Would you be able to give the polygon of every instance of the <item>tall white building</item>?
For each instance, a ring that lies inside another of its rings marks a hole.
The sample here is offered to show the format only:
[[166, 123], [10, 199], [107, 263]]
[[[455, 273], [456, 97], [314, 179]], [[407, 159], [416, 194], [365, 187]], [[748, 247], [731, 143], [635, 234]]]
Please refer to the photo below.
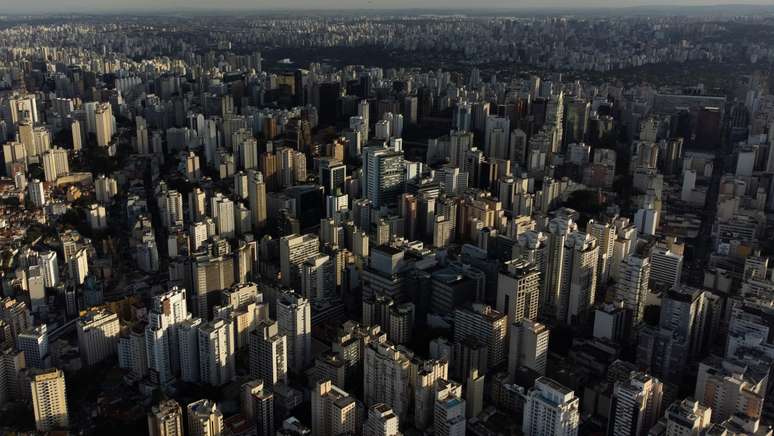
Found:
[[54, 182], [60, 177], [69, 174], [69, 166], [67, 150], [56, 147], [43, 153], [42, 160], [45, 180], [48, 182]]
[[27, 186], [28, 195], [29, 195], [31, 204], [35, 207], [40, 208], [44, 207], [47, 203], [47, 199], [44, 184], [43, 182], [37, 179], [32, 179]]
[[399, 420], [391, 408], [385, 404], [381, 403], [377, 403], [369, 407], [366, 421], [363, 430], [364, 436], [400, 436], [399, 427]]
[[708, 429], [711, 424], [712, 409], [702, 405], [697, 401], [690, 399], [684, 399], [670, 405], [666, 410], [665, 414], [666, 422], [666, 436], [690, 436], [703, 434], [704, 430]]
[[94, 180], [96, 200], [100, 203], [106, 204], [111, 202], [113, 198], [118, 192], [117, 182], [114, 178], [101, 175]]
[[51, 250], [49, 251], [45, 251], [38, 253], [38, 264], [42, 269], [45, 287], [56, 287], [59, 282], [59, 266], [56, 251]]
[[49, 367], [49, 343], [46, 323], [23, 331], [17, 336], [17, 348], [24, 353], [26, 366], [29, 368], [45, 369]]
[[167, 228], [177, 225], [182, 225], [184, 220], [183, 203], [182, 195], [177, 190], [168, 190], [161, 193], [157, 200], [158, 200], [159, 208], [163, 226]]
[[200, 381], [213, 386], [221, 386], [230, 382], [235, 378], [236, 374], [235, 360], [236, 340], [233, 323], [222, 319], [216, 319], [199, 326], [198, 345], [199, 351]]
[[404, 191], [403, 187], [405, 179], [404, 157], [402, 152], [398, 152], [380, 147], [367, 147], [364, 152], [364, 161], [363, 172], [365, 197], [371, 200], [374, 208], [378, 208], [386, 204], [393, 204]]
[[129, 377], [133, 380], [139, 380], [145, 377], [148, 373], [148, 367], [147, 350], [145, 336], [145, 330], [142, 323], [136, 323], [130, 328], [123, 331], [119, 337], [117, 349], [119, 367], [129, 371]]
[[235, 227], [234, 202], [222, 194], [218, 193], [210, 199], [211, 203], [211, 217], [215, 220], [218, 234], [223, 238], [232, 239], [235, 235]]
[[257, 436], [274, 436], [274, 399], [272, 391], [266, 387], [262, 380], [252, 380], [242, 385], [241, 400], [241, 407], [242, 415], [248, 420], [256, 423]]
[[262, 173], [260, 171], [248, 170], [248, 194], [249, 208], [251, 212], [253, 229], [254, 232], [258, 233], [266, 226], [267, 218], [267, 202], [266, 187]]
[[288, 368], [296, 374], [300, 374], [312, 364], [311, 336], [311, 306], [309, 300], [298, 295], [294, 292], [285, 292], [277, 300], [276, 312], [277, 322], [280, 333], [287, 337], [288, 355]]
[[608, 426], [608, 435], [615, 436], [639, 436], [648, 435], [649, 431], [661, 416], [661, 412], [663, 393], [663, 384], [657, 379], [645, 373], [637, 372], [632, 372], [628, 380], [615, 383], [611, 404]]
[[60, 429], [66, 429], [69, 425], [65, 378], [64, 373], [60, 370], [55, 368], [33, 374], [30, 381], [31, 397], [35, 420], [36, 430], [41, 432], [45, 432]]
[[518, 260], [506, 262], [507, 271], [499, 273], [497, 284], [497, 310], [508, 315], [508, 323], [515, 323], [524, 319], [533, 320], [537, 319], [539, 310], [540, 274], [534, 264]]
[[364, 401], [367, 407], [379, 403], [384, 403], [391, 407], [400, 419], [405, 419], [408, 413], [411, 399], [411, 391], [410, 380], [411, 366], [410, 357], [388, 342], [376, 343], [372, 342], [365, 347], [363, 360], [364, 374]]
[[525, 403], [522, 429], [525, 434], [535, 436], [574, 436], [578, 434], [579, 420], [579, 405], [580, 401], [572, 390], [547, 377], [540, 377], [535, 381], [535, 385], [529, 392]]
[[97, 145], [101, 147], [107, 147], [110, 143], [114, 134], [114, 127], [115, 121], [110, 103], [98, 103], [94, 111], [95, 123], [95, 131], [97, 139]]
[[312, 436], [334, 436], [344, 434], [356, 434], [360, 433], [358, 426], [357, 405], [356, 399], [335, 385], [329, 379], [317, 383], [312, 393], [311, 403], [312, 415]]
[[153, 406], [148, 415], [148, 431], [150, 436], [184, 436], [182, 409], [176, 401], [172, 399], [161, 401], [158, 405]]
[[224, 429], [222, 412], [216, 403], [207, 399], [202, 399], [189, 404], [186, 409], [187, 414], [188, 432], [188, 436], [216, 436], [221, 435]]
[[296, 289], [300, 289], [300, 265], [309, 258], [319, 253], [319, 239], [317, 235], [313, 234], [307, 234], [303, 235], [293, 234], [294, 235], [283, 236], [280, 240], [280, 260], [281, 278], [283, 285], [291, 287]]
[[632, 317], [635, 324], [639, 323], [642, 319], [644, 314], [645, 303], [649, 289], [650, 269], [651, 271], [650, 261], [647, 257], [643, 257], [632, 255], [624, 258], [619, 266], [618, 281], [616, 284], [615, 293], [616, 299], [624, 302], [624, 307], [632, 312]]
[[507, 315], [493, 309], [489, 306], [481, 304], [474, 304], [469, 308], [462, 308], [454, 311], [454, 340], [459, 343], [469, 337], [476, 338], [487, 346], [487, 368], [492, 368], [506, 361]]
[[414, 374], [414, 427], [420, 430], [424, 430], [430, 427], [433, 420], [437, 383], [442, 380], [448, 380], [448, 362], [445, 360], [425, 360], [427, 361], [415, 363], [412, 371]]
[[181, 358], [179, 348], [178, 325], [189, 318], [186, 302], [186, 289], [174, 287], [167, 292], [154, 296], [152, 300], [152, 305], [148, 314], [148, 324], [145, 331], [146, 354], [148, 362], [148, 368], [154, 373], [154, 377], [160, 384], [164, 385], [172, 380], [179, 371]]
[[76, 322], [76, 328], [79, 346], [82, 362], [84, 366], [92, 366], [116, 354], [118, 338], [120, 331], [120, 325], [118, 316], [105, 308], [101, 307], [96, 307], [83, 312], [80, 317]]
[[287, 336], [279, 334], [277, 322], [268, 320], [260, 323], [254, 331], [250, 332], [249, 337], [249, 358], [250, 374], [252, 378], [259, 378], [269, 385], [273, 385], [280, 381], [285, 381], [287, 378], [288, 360], [288, 353]]
[[199, 347], [198, 349], [199, 339], [199, 327], [202, 323], [201, 318], [189, 318], [179, 323], [177, 330], [180, 360], [180, 379], [187, 382], [196, 383], [200, 382]]
[[466, 405], [465, 401], [462, 397], [462, 385], [452, 381], [440, 380], [437, 384], [436, 395], [434, 407], [434, 426], [435, 434], [439, 436], [464, 436], [466, 429]]
[[673, 239], [655, 245], [650, 255], [650, 261], [651, 265], [650, 272], [650, 286], [667, 289], [679, 285], [681, 279], [683, 263], [683, 250], [684, 246]]
[[526, 367], [536, 372], [541, 375], [545, 375], [548, 354], [549, 330], [546, 326], [536, 321], [525, 319], [517, 323], [511, 324], [509, 335], [508, 368], [508, 373], [512, 378], [515, 374], [519, 367]]

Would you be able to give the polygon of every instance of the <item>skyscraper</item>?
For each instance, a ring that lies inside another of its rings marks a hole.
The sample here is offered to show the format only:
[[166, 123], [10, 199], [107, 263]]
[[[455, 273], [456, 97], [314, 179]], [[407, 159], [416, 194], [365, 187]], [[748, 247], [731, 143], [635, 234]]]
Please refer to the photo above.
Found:
[[663, 391], [663, 384], [657, 379], [647, 374], [639, 372], [632, 372], [628, 380], [616, 382], [611, 400], [610, 416], [608, 424], [608, 435], [615, 436], [641, 436], [648, 435], [650, 430], [661, 415]]
[[223, 430], [223, 416], [221, 410], [215, 402], [207, 399], [202, 399], [189, 404], [186, 409], [187, 414], [188, 432], [188, 436], [209, 436], [220, 435]]
[[384, 205], [396, 204], [398, 198], [403, 191], [403, 185], [405, 180], [404, 159], [403, 153], [379, 147], [367, 147], [364, 152], [364, 161], [363, 172], [365, 197], [372, 201], [373, 207], [378, 208]]
[[255, 330], [249, 334], [249, 359], [250, 373], [251, 377], [260, 379], [269, 385], [273, 386], [277, 382], [286, 380], [287, 376], [288, 352], [287, 339], [285, 335], [279, 334], [277, 322], [268, 320], [260, 323]]
[[189, 317], [186, 304], [186, 293], [185, 289], [174, 287], [168, 291], [153, 297], [151, 309], [148, 315], [148, 323], [145, 333], [146, 352], [149, 370], [154, 374], [153, 378], [163, 385], [169, 382], [179, 370], [180, 364], [179, 342], [177, 331], [177, 326]]
[[330, 380], [325, 380], [317, 383], [312, 392], [311, 404], [312, 414], [312, 436], [334, 436], [344, 434], [354, 434], [359, 433], [356, 400], [346, 392], [332, 384]]
[[147, 417], [148, 423], [148, 431], [150, 436], [184, 436], [185, 432], [184, 433], [182, 410], [181, 406], [173, 399], [162, 400], [159, 404], [153, 406]]
[[260, 171], [248, 170], [248, 196], [249, 206], [252, 216], [253, 231], [259, 235], [265, 229], [267, 218], [267, 209], [266, 186], [263, 175]]
[[465, 418], [466, 406], [465, 401], [462, 397], [462, 386], [456, 382], [444, 380], [439, 380], [437, 384], [436, 394], [434, 406], [434, 426], [435, 434], [442, 436], [464, 436], [466, 428], [466, 416]]
[[488, 368], [494, 367], [507, 360], [506, 351], [507, 316], [486, 305], [474, 304], [469, 308], [463, 308], [454, 310], [454, 342], [464, 341], [467, 337], [473, 337], [487, 345]]
[[287, 338], [288, 354], [288, 368], [296, 374], [300, 374], [310, 366], [312, 360], [311, 339], [311, 306], [308, 300], [298, 295], [294, 292], [286, 292], [278, 297], [276, 309], [279, 332]]
[[616, 299], [624, 302], [624, 307], [632, 313], [632, 319], [636, 325], [643, 320], [646, 299], [649, 291], [650, 268], [650, 260], [646, 257], [632, 255], [625, 257], [619, 266], [618, 281], [616, 284], [615, 293]]
[[281, 277], [283, 285], [291, 287], [295, 289], [300, 289], [300, 265], [309, 258], [319, 253], [319, 239], [317, 235], [311, 234], [298, 235], [297, 234], [287, 236], [283, 236], [280, 240], [280, 261]]
[[538, 322], [524, 319], [519, 322], [511, 324], [509, 335], [510, 337], [508, 355], [508, 372], [511, 377], [515, 375], [517, 370], [521, 367], [526, 367], [535, 372], [541, 375], [545, 375], [548, 353], [549, 331], [546, 326]]
[[118, 316], [107, 309], [102, 307], [96, 307], [88, 310], [81, 314], [76, 323], [77, 336], [82, 359], [84, 366], [92, 366], [117, 353], [117, 344], [120, 327]]
[[234, 326], [232, 322], [221, 319], [216, 319], [205, 324], [200, 325], [198, 339], [200, 374], [200, 380], [212, 386], [221, 386], [232, 381], [236, 377], [235, 357], [236, 346], [235, 341]]
[[45, 369], [49, 367], [49, 344], [47, 327], [46, 323], [23, 331], [17, 336], [17, 348], [24, 353], [26, 364], [28, 368], [32, 368]]
[[541, 377], [536, 380], [534, 387], [529, 391], [524, 409], [524, 413], [522, 430], [525, 434], [539, 436], [561, 435], [566, 436], [574, 436], [578, 434], [579, 420], [579, 409], [580, 401], [572, 390], [547, 377]]
[[710, 421], [712, 413], [711, 408], [703, 406], [697, 401], [690, 399], [684, 399], [670, 405], [666, 410], [665, 416], [666, 420], [666, 436], [699, 435], [711, 425]]
[[262, 380], [252, 380], [242, 385], [241, 404], [242, 415], [248, 420], [256, 423], [257, 436], [274, 436], [274, 400], [273, 393], [264, 384]]
[[364, 436], [400, 436], [399, 427], [399, 420], [390, 407], [382, 403], [378, 403], [371, 406], [368, 410], [367, 419], [364, 426], [363, 431]]
[[537, 268], [532, 264], [518, 259], [506, 262], [507, 270], [499, 273], [497, 284], [497, 310], [508, 315], [508, 323], [516, 323], [524, 319], [533, 320], [537, 318], [539, 311], [540, 274]]
[[409, 383], [411, 368], [410, 357], [388, 342], [378, 343], [373, 342], [364, 347], [364, 360], [363, 364], [364, 372], [364, 401], [367, 407], [379, 403], [385, 403], [394, 410], [399, 419], [406, 419], [411, 399], [411, 388]]
[[60, 429], [65, 429], [69, 426], [68, 409], [66, 394], [65, 376], [61, 370], [55, 368], [39, 372], [32, 375], [30, 385], [35, 420], [36, 430], [44, 432]]

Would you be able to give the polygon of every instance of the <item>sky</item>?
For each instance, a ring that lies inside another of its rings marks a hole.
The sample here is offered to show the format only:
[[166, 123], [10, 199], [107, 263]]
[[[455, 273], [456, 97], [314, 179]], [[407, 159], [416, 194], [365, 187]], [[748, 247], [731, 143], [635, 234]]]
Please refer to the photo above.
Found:
[[418, 8], [429, 9], [469, 9], [474, 4], [476, 9], [497, 8], [518, 9], [541, 8], [577, 9], [582, 8], [616, 8], [646, 6], [683, 6], [730, 5], [773, 5], [774, 0], [478, 0], [474, 3], [468, 0], [283, 0], [279, 1], [275, 0], [0, 0], [0, 14], [27, 13], [54, 13], [67, 12], [78, 13], [83, 12], [104, 13], [114, 11], [130, 11], [215, 10], [262, 10], [293, 9], [297, 10], [310, 9], [414, 9]]

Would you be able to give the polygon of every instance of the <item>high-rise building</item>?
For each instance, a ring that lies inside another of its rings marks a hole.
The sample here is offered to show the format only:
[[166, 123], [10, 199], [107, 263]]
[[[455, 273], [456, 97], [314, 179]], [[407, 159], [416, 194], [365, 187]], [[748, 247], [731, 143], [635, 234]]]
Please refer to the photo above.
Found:
[[188, 193], [188, 210], [189, 220], [192, 222], [201, 222], [207, 213], [206, 210], [206, 192], [199, 187], [195, 187], [192, 191]]
[[40, 208], [44, 207], [47, 203], [47, 199], [46, 194], [45, 187], [43, 182], [37, 179], [32, 179], [27, 186], [27, 189], [31, 204], [36, 208]]
[[649, 289], [649, 283], [651, 266], [649, 258], [633, 255], [625, 257], [619, 266], [618, 279], [615, 290], [615, 299], [624, 302], [624, 307], [632, 313], [632, 319], [635, 325], [641, 322], [644, 314], [645, 303]]
[[107, 309], [103, 307], [94, 307], [82, 313], [76, 322], [76, 327], [79, 347], [81, 354], [81, 358], [84, 366], [92, 366], [117, 353], [117, 344], [120, 331], [120, 325], [118, 316]]
[[534, 264], [519, 259], [506, 262], [507, 270], [499, 273], [497, 283], [497, 310], [508, 315], [508, 323], [517, 323], [524, 319], [533, 320], [537, 319], [539, 311], [540, 273]]
[[688, 362], [698, 360], [707, 352], [708, 339], [713, 337], [718, 327], [720, 309], [717, 305], [717, 296], [703, 290], [687, 286], [680, 286], [663, 293], [658, 327], [646, 325], [640, 328], [638, 340], [637, 357], [638, 365], [662, 380], [678, 383], [688, 366]]
[[118, 192], [117, 182], [114, 178], [101, 175], [94, 180], [96, 200], [100, 203], [105, 204], [110, 203]]
[[462, 386], [456, 382], [444, 380], [438, 380], [434, 405], [434, 425], [435, 434], [442, 436], [464, 436], [466, 432], [466, 405], [465, 401], [462, 397]]
[[368, 412], [367, 419], [364, 425], [363, 432], [363, 436], [400, 436], [399, 427], [399, 420], [391, 408], [385, 404], [381, 403], [377, 403], [368, 408]]
[[175, 400], [171, 399], [161, 401], [159, 404], [153, 406], [151, 410], [148, 414], [148, 431], [150, 436], [185, 436], [183, 424], [182, 408]]
[[287, 236], [283, 236], [280, 240], [280, 262], [281, 278], [283, 285], [297, 289], [301, 289], [300, 271], [300, 267], [303, 262], [319, 253], [319, 239], [317, 235], [313, 234], [306, 234], [302, 235], [294, 234]]
[[153, 297], [148, 317], [148, 324], [145, 331], [145, 344], [149, 370], [153, 373], [152, 378], [162, 385], [171, 381], [179, 370], [181, 357], [179, 352], [178, 325], [190, 317], [187, 310], [186, 295], [186, 289], [174, 287], [168, 291]]
[[367, 407], [379, 403], [385, 403], [394, 410], [399, 419], [404, 420], [408, 415], [411, 396], [410, 376], [411, 368], [410, 356], [399, 350], [393, 345], [387, 342], [370, 342], [364, 349], [363, 373], [364, 393], [364, 401]]
[[111, 142], [114, 132], [114, 125], [115, 121], [110, 103], [97, 103], [94, 113], [95, 119], [95, 131], [97, 139], [97, 145], [101, 147], [107, 147]]
[[398, 198], [402, 192], [405, 179], [404, 158], [403, 153], [379, 147], [369, 147], [364, 150], [363, 183], [363, 189], [366, 198], [370, 199], [375, 208], [396, 203]]
[[55, 182], [59, 177], [69, 174], [69, 169], [68, 154], [66, 150], [57, 147], [43, 153], [42, 159], [45, 181], [50, 182]]
[[213, 386], [221, 386], [232, 381], [236, 375], [235, 355], [236, 349], [234, 327], [232, 322], [221, 319], [216, 319], [199, 326], [198, 342], [200, 373], [200, 381]]
[[421, 431], [431, 426], [433, 417], [437, 382], [448, 379], [448, 362], [445, 360], [428, 360], [423, 362], [416, 362], [414, 372], [415, 372], [414, 391], [414, 426]]
[[64, 372], [55, 368], [39, 372], [33, 374], [30, 381], [31, 397], [34, 412], [36, 431], [46, 432], [58, 429], [66, 429], [69, 425], [65, 378]]
[[202, 399], [189, 404], [186, 409], [189, 436], [214, 436], [221, 435], [223, 431], [223, 416], [221, 411], [216, 403], [208, 399]]
[[477, 339], [486, 345], [487, 351], [488, 368], [493, 368], [507, 360], [506, 351], [507, 315], [493, 309], [489, 306], [480, 304], [474, 304], [470, 307], [454, 310], [454, 339], [456, 343], [471, 337]]
[[235, 238], [235, 227], [234, 202], [222, 194], [218, 193], [210, 199], [211, 203], [211, 217], [215, 220], [218, 234], [223, 238], [230, 239]]
[[123, 329], [119, 337], [117, 350], [119, 367], [128, 370], [128, 378], [132, 380], [140, 380], [148, 374], [148, 364], [145, 331], [147, 324], [143, 322], [136, 322], [131, 327]]
[[547, 377], [540, 377], [535, 382], [535, 386], [528, 392], [524, 410], [523, 423], [522, 427], [524, 434], [539, 436], [559, 435], [574, 436], [578, 434], [579, 420], [579, 410], [580, 400], [575, 395], [574, 391]]
[[15, 343], [19, 334], [27, 329], [32, 327], [32, 320], [29, 309], [24, 301], [8, 297], [4, 297], [0, 302], [0, 320], [4, 326], [9, 331], [4, 331], [4, 339], [12, 344]]
[[312, 393], [311, 403], [312, 415], [312, 436], [334, 436], [344, 434], [355, 434], [360, 433], [358, 426], [357, 405], [356, 399], [332, 383], [329, 379], [317, 383]]
[[632, 372], [628, 380], [615, 382], [611, 403], [608, 426], [608, 435], [617, 436], [645, 436], [661, 416], [661, 412], [663, 392], [663, 384], [657, 379], [642, 372]]
[[665, 436], [697, 436], [703, 434], [704, 430], [708, 429], [711, 424], [712, 409], [702, 405], [697, 401], [690, 399], [684, 399], [670, 405], [665, 412], [666, 423]]
[[280, 333], [287, 338], [288, 356], [288, 368], [296, 374], [300, 374], [310, 366], [312, 361], [311, 338], [311, 305], [308, 299], [300, 296], [293, 292], [284, 292], [277, 300], [276, 312], [277, 322]]
[[162, 222], [162, 225], [166, 228], [182, 225], [184, 220], [183, 209], [183, 199], [181, 194], [175, 190], [168, 190], [161, 192], [157, 199]]
[[198, 346], [199, 342], [198, 337], [199, 333], [198, 328], [202, 323], [201, 318], [189, 318], [177, 324], [177, 331], [180, 360], [180, 379], [187, 382], [198, 383], [200, 379], [199, 351]]
[[263, 380], [252, 380], [242, 385], [241, 404], [242, 415], [249, 421], [256, 423], [256, 432], [258, 436], [274, 436], [274, 400], [273, 393], [264, 384]]
[[694, 398], [704, 406], [711, 408], [713, 422], [720, 422], [734, 415], [741, 415], [753, 420], [760, 420], [763, 409], [763, 405], [766, 398], [766, 387], [769, 382], [771, 363], [770, 358], [763, 361], [752, 358], [742, 360], [710, 356], [700, 363], [697, 375]]
[[519, 322], [511, 324], [508, 356], [508, 373], [512, 378], [520, 367], [526, 367], [535, 372], [541, 375], [545, 375], [548, 354], [549, 330], [546, 326], [538, 322], [524, 319]]
[[683, 264], [683, 252], [684, 246], [672, 238], [657, 244], [650, 253], [650, 286], [661, 289], [674, 287], [679, 285], [681, 277]]
[[48, 332], [46, 324], [42, 324], [38, 326], [23, 331], [17, 336], [16, 341], [18, 350], [24, 353], [26, 366], [30, 368], [47, 369], [50, 364]]
[[196, 309], [196, 315], [205, 320], [210, 318], [212, 314], [212, 308], [219, 303], [220, 296], [219, 292], [230, 287], [234, 282], [234, 259], [232, 255], [218, 256], [202, 255], [193, 259], [192, 263], [193, 295], [193, 305]]
[[288, 356], [287, 336], [279, 334], [277, 322], [269, 320], [261, 322], [254, 331], [250, 332], [249, 337], [249, 359], [250, 373], [251, 377], [260, 379], [272, 386], [278, 382], [287, 380]]

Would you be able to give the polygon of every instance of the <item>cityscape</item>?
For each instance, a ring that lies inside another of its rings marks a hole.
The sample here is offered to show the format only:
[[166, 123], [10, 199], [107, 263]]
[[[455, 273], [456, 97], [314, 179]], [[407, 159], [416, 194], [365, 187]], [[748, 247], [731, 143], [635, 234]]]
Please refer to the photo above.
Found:
[[774, 436], [774, 193], [774, 84], [774, 4], [554, 8], [482, 9], [379, 9], [369, 1], [360, 9], [255, 10], [229, 0], [190, 10], [159, 0], [157, 9], [122, 10], [108, 0], [90, 11], [33, 0], [25, 14], [23, 2], [0, 11], [0, 142], [4, 164], [0, 184], [0, 435], [298, 436]]

